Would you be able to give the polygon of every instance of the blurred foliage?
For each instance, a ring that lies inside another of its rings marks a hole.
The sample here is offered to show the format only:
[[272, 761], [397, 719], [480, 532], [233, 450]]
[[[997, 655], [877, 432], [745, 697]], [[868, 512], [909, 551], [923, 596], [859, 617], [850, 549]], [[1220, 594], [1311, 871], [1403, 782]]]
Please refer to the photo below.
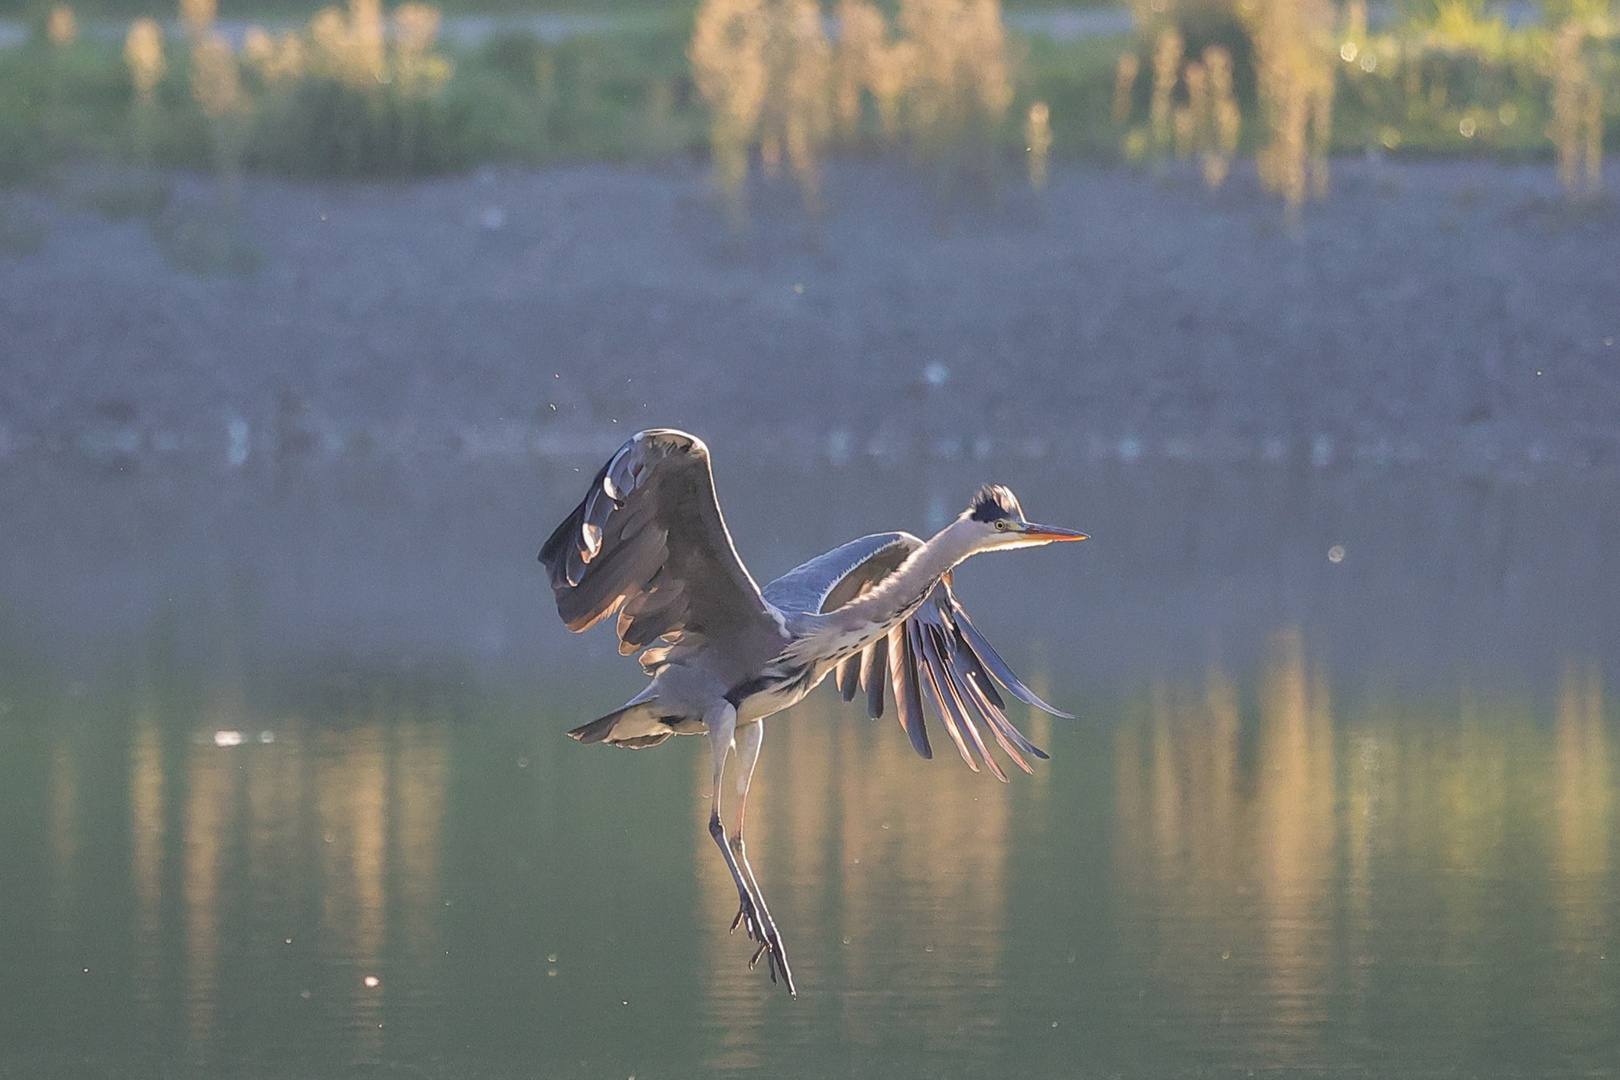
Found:
[[[386, 12], [372, 0], [354, 0], [351, 10], [324, 9], [298, 30], [252, 32], [232, 45], [212, 27], [212, 5], [182, 32], [139, 18], [125, 42], [95, 31], [94, 6], [71, 19], [59, 5], [29, 7], [32, 39], [0, 53], [0, 184], [35, 182], [59, 164], [87, 161], [313, 176], [421, 175], [465, 168], [482, 161], [619, 160], [710, 153], [738, 186], [755, 163], [790, 169], [814, 206], [819, 164], [829, 153], [883, 153], [901, 147], [956, 188], [1003, 177], [1038, 144], [1051, 158], [1197, 160], [1197, 172], [1217, 187], [1235, 154], [1260, 156], [1284, 193], [1320, 187], [1308, 155], [1331, 152], [1551, 158], [1570, 189], [1594, 187], [1603, 138], [1613, 139], [1620, 96], [1616, 19], [1606, 0], [1547, 0], [1543, 22], [1511, 26], [1478, 0], [1404, 0], [1384, 24], [1368, 28], [1364, 6], [1320, 1], [1332, 20], [1280, 34], [1282, 0], [1141, 0], [1132, 37], [1020, 38], [1005, 32], [993, 0], [912, 0], [891, 6], [846, 0], [819, 9], [849, 24], [849, 34], [832, 34], [809, 0], [709, 0], [722, 32], [704, 44], [704, 23], [662, 17], [554, 42], [527, 32], [498, 32], [473, 49], [439, 41], [437, 9], [414, 3]], [[1326, 72], [1331, 97], [1291, 98], [1290, 72]], [[607, 0], [574, 10], [620, 10]], [[643, 13], [689, 8], [634, 6]]]
[[[619, 159], [684, 152], [702, 146], [704, 129], [684, 54], [685, 30], [578, 36], [553, 45], [523, 31], [492, 36], [479, 48], [449, 57], [434, 49], [414, 61], [397, 55], [392, 36], [378, 72], [369, 71], [365, 49], [347, 48], [334, 23], [326, 27], [328, 46], [320, 47], [313, 29], [277, 35], [252, 34], [230, 68], [221, 71], [218, 37], [170, 38], [155, 61], [144, 43], [134, 48], [86, 35], [63, 47], [39, 34], [21, 47], [0, 51], [0, 184], [37, 180], [55, 163], [114, 160], [184, 169], [237, 167], [303, 176], [421, 175], [460, 169], [485, 160]], [[241, 141], [222, 162], [220, 144]], [[416, 77], [402, 77], [413, 62]]]
[[[684, 21], [688, 23], [701, 0], [447, 0], [438, 6], [448, 14], [605, 14], [617, 16], [648, 16], [648, 21]], [[81, 20], [129, 21], [142, 16], [171, 17], [174, 5], [163, 0], [79, 0], [72, 5]], [[252, 0], [248, 3], [228, 2], [222, 16], [234, 18], [250, 17], [263, 20], [306, 19], [331, 0]], [[41, 25], [57, 0], [0, 0], [0, 19], [20, 20]], [[1049, 0], [1007, 0], [1007, 9], [1044, 10], [1055, 8], [1110, 8], [1119, 6], [1118, 0], [1068, 0], [1058, 5]]]
[[[1369, 29], [1366, 3], [1280, 0], [1135, 0], [1138, 38], [1119, 59], [1116, 109], [1121, 153], [1132, 160], [1162, 159], [1167, 141], [1154, 130], [1155, 60], [1169, 34], [1182, 38], [1187, 57], [1213, 44], [1228, 50], [1233, 62], [1233, 90], [1246, 120], [1239, 149], [1259, 157], [1265, 179], [1295, 206], [1307, 188], [1326, 193], [1326, 157], [1312, 157], [1325, 152], [1434, 156], [1487, 156], [1516, 160], [1559, 157], [1561, 181], [1572, 194], [1596, 189], [1602, 142], [1613, 138], [1620, 113], [1620, 27], [1607, 0], [1545, 0], [1539, 21], [1515, 26], [1485, 0], [1401, 0], [1383, 25]], [[1179, 60], [1169, 88], [1160, 90], [1177, 110], [1195, 96]], [[1308, 116], [1310, 132], [1298, 125]]]

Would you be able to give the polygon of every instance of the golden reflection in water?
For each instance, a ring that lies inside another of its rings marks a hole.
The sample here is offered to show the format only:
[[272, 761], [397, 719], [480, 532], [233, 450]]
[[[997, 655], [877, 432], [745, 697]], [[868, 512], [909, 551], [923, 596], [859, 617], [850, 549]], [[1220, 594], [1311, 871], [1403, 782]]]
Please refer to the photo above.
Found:
[[[749, 857], [787, 944], [802, 994], [822, 984], [843, 984], [842, 1021], [851, 1042], [871, 1045], [882, 1036], [871, 1000], [901, 984], [931, 1000], [913, 1019], [917, 1038], [959, 1039], [961, 1032], [980, 1034], [999, 1023], [999, 1017], [973, 1014], [969, 995], [947, 994], [933, 1008], [930, 985], [984, 985], [998, 981], [1006, 914], [1006, 867], [1011, 819], [1011, 787], [963, 768], [954, 754], [921, 761], [892, 721], [873, 722], [854, 717], [820, 695], [771, 721], [749, 799], [747, 835]], [[702, 975], [709, 1023], [717, 1032], [721, 1051], [706, 1064], [713, 1069], [746, 1068], [760, 1063], [761, 1027], [771, 998], [759, 985], [764, 970], [747, 973], [745, 942], [724, 932], [738, 899], [729, 874], [707, 831], [710, 761], [705, 752], [693, 773], [701, 824], [694, 832], [701, 881], [699, 923], [707, 926]], [[729, 779], [724, 794], [728, 828], [737, 804]]]
[[[287, 910], [293, 898], [286, 894], [290, 882], [298, 881], [308, 868], [308, 855], [303, 851], [308, 810], [305, 797], [307, 748], [302, 726], [294, 723], [277, 723], [269, 730], [275, 743], [250, 745], [236, 755], [245, 773], [248, 819], [244, 827], [249, 880], [254, 902], [262, 914], [273, 919]], [[306, 943], [295, 941], [294, 948], [304, 948]], [[283, 938], [288, 930], [280, 928]]]
[[[131, 754], [130, 783], [130, 824], [131, 870], [135, 903], [134, 934], [135, 979], [139, 987], [154, 987], [160, 970], [159, 932], [162, 924], [162, 866], [165, 835], [164, 807], [165, 789], [159, 732], [154, 711], [149, 705], [143, 705], [138, 714]], [[154, 995], [147, 995], [147, 1005], [154, 1004]], [[155, 1021], [156, 1015], [148, 1015], [145, 1019]]]
[[1605, 913], [1610, 867], [1611, 762], [1604, 716], [1601, 672], [1597, 665], [1569, 662], [1562, 673], [1554, 726], [1553, 769], [1554, 873], [1557, 884], [1555, 895], [1564, 949], [1575, 954], [1589, 954], [1602, 946], [1609, 936]]
[[234, 801], [236, 782], [235, 755], [221, 751], [210, 743], [198, 741], [190, 749], [187, 760], [187, 796], [184, 818], [183, 890], [188, 1014], [187, 1030], [193, 1053], [203, 1059], [215, 1041], [217, 1016], [220, 934], [223, 914], [220, 901], [221, 858], [228, 811]]
[[[1117, 882], [1125, 896], [1127, 932], [1137, 937], [1153, 975], [1179, 1012], [1215, 1026], [1242, 1019], [1261, 1041], [1268, 1063], [1279, 1067], [1309, 1063], [1313, 1029], [1324, 1021], [1331, 934], [1329, 905], [1336, 840], [1336, 761], [1331, 710], [1324, 679], [1306, 664], [1301, 636], [1293, 630], [1276, 636], [1260, 690], [1258, 739], [1251, 783], [1240, 769], [1241, 716], [1237, 689], [1220, 670], [1210, 669], [1198, 690], [1156, 681], [1116, 740]], [[1266, 992], [1258, 999], [1240, 992], [1257, 968]], [[1259, 1015], [1233, 1015], [1245, 1007]]]
[[1336, 827], [1336, 768], [1333, 723], [1325, 676], [1307, 668], [1301, 636], [1297, 630], [1279, 635], [1276, 655], [1264, 679], [1261, 696], [1261, 731], [1255, 803], [1260, 895], [1264, 910], [1270, 1004], [1278, 1034], [1275, 1062], [1279, 1065], [1306, 1065], [1303, 1035], [1325, 1021], [1332, 934], [1329, 910]]
[[1348, 958], [1350, 991], [1357, 1009], [1366, 1008], [1372, 991], [1374, 913], [1373, 909], [1375, 838], [1383, 825], [1389, 796], [1386, 789], [1392, 742], [1375, 729], [1359, 726], [1348, 732], [1344, 772], [1345, 781], [1344, 822], [1346, 873], [1344, 905], [1346, 917], [1346, 953]]
[[79, 787], [76, 748], [68, 739], [59, 737], [53, 749], [51, 764], [50, 791], [50, 821], [49, 842], [52, 898], [57, 908], [57, 918], [65, 923], [72, 918], [72, 909], [77, 890], [76, 872], [80, 826], [78, 810]]
[[347, 730], [323, 732], [318, 741], [317, 804], [323, 844], [320, 874], [329, 883], [322, 896], [322, 930], [330, 940], [346, 943], [342, 954], [354, 967], [337, 969], [339, 994], [345, 995], [357, 1035], [359, 1060], [375, 1061], [380, 1057], [382, 1015], [380, 985], [366, 986], [366, 975], [376, 977], [380, 964], [385, 914], [385, 867], [387, 848], [387, 772], [381, 729], [375, 723]]
[[[444, 724], [413, 720], [392, 727], [391, 771], [394, 779], [389, 798], [391, 837], [388, 856], [393, 892], [389, 915], [401, 961], [422, 984], [430, 980], [441, 952], [435, 928], [440, 905], [441, 834], [448, 781], [448, 731]], [[388, 985], [380, 987], [379, 1000], [386, 1000]]]
[[[1613, 945], [1613, 766], [1601, 679], [1596, 665], [1568, 664], [1561, 680], [1551, 731], [1537, 724], [1532, 702], [1462, 690], [1451, 710], [1379, 702], [1336, 726], [1323, 670], [1310, 662], [1300, 634], [1279, 634], [1259, 684], [1252, 748], [1247, 754], [1238, 693], [1220, 672], [1210, 671], [1201, 690], [1157, 682], [1132, 704], [1116, 740], [1116, 883], [1123, 896], [1125, 945], [1142, 957], [1168, 1014], [1210, 1023], [1212, 1032], [1241, 1030], [1245, 1054], [1260, 1054], [1268, 1068], [1308, 1067], [1321, 1060], [1335, 995], [1365, 1024], [1377, 990], [1417, 969], [1435, 981], [1436, 995], [1421, 1006], [1445, 1009], [1438, 1045], [1471, 1046], [1494, 1031], [1503, 970], [1481, 960], [1483, 948], [1500, 941], [1542, 957], [1536, 936], [1547, 933], [1561, 961], [1535, 973], [1514, 971], [1549, 1016], [1602, 1009], [1607, 991], [1591, 955]], [[1557, 913], [1549, 927], [1543, 904]]]
[[[314, 729], [296, 716], [255, 727], [250, 717], [222, 711], [191, 737], [179, 762], [184, 777], [167, 776], [158, 711], [145, 703], [132, 719], [128, 790], [134, 991], [155, 1021], [162, 1002], [164, 918], [178, 918], [184, 943], [184, 1028], [193, 1059], [205, 1062], [221, 1038], [222, 955], [238, 956], [293, 934], [293, 923], [314, 898], [321, 925], [307, 929], [317, 940], [294, 940], [297, 948], [317, 948], [336, 985], [355, 1061], [379, 1059], [387, 982], [381, 977], [385, 928], [395, 926], [403, 943], [401, 959], [425, 978], [439, 951], [434, 921], [440, 901], [441, 842], [448, 777], [448, 726], [380, 716], [338, 731]], [[63, 742], [52, 757], [50, 834], [54, 876], [64, 910], [75, 904], [72, 872], [84, 825], [77, 814], [79, 755], [94, 749]], [[178, 846], [166, 846], [166, 802], [180, 798]], [[177, 857], [179, 897], [165, 898], [165, 863]], [[248, 941], [223, 941], [225, 927], [257, 927]], [[241, 743], [216, 744], [215, 731], [243, 731]]]
[[1240, 959], [1256, 950], [1248, 931], [1253, 922], [1243, 916], [1245, 886], [1239, 849], [1243, 832], [1237, 770], [1239, 719], [1235, 689], [1219, 671], [1210, 669], [1201, 688], [1182, 689], [1160, 681], [1153, 684], [1116, 738], [1115, 783], [1119, 838], [1113, 875], [1127, 898], [1125, 909], [1139, 917], [1148, 906], [1153, 925], [1135, 924], [1146, 965], [1171, 994], [1197, 995], [1197, 987], [1216, 987], [1209, 1001], [1189, 1000], [1182, 1007], [1205, 1016], [1227, 1004], [1219, 988], [1231, 985], [1234, 955]]

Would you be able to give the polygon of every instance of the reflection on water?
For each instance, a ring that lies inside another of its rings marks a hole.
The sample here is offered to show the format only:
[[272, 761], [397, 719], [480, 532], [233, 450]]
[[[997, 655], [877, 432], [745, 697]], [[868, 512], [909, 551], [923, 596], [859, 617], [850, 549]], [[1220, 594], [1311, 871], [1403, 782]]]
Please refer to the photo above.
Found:
[[[829, 695], [817, 695], [788, 717], [768, 723], [767, 745], [752, 785], [747, 834], [750, 856], [785, 938], [803, 996], [831, 995], [838, 1003], [837, 1023], [856, 1045], [877, 1045], [900, 1017], [909, 1037], [926, 1046], [968, 1038], [969, 1045], [999, 1045], [998, 1010], [986, 1006], [1001, 980], [1000, 965], [1007, 918], [1007, 870], [1016, 788], [986, 782], [952, 757], [924, 763], [891, 721], [880, 726], [851, 716]], [[761, 1050], [772, 1034], [765, 1020], [781, 1008], [744, 966], [751, 947], [724, 932], [737, 905], [736, 888], [707, 831], [693, 824], [694, 861], [704, 882], [698, 920], [706, 927], [704, 969], [706, 1021], [719, 1033], [714, 1068], [762, 1066]], [[708, 815], [709, 762], [700, 754], [693, 779], [694, 822]]]
[[1465, 692], [1454, 710], [1376, 702], [1335, 716], [1325, 673], [1310, 662], [1297, 632], [1280, 634], [1256, 695], [1254, 721], [1245, 724], [1231, 682], [1213, 670], [1201, 689], [1154, 685], [1127, 718], [1116, 741], [1117, 813], [1116, 884], [1121, 893], [1125, 947], [1170, 1004], [1160, 1034], [1225, 1065], [1260, 1059], [1272, 1067], [1329, 1068], [1354, 1049], [1360, 1062], [1382, 1068], [1504, 1065], [1581, 1072], [1615, 1049], [1616, 882], [1612, 871], [1610, 737], [1596, 666], [1566, 667], [1549, 731], [1531, 701], [1479, 700]]
[[866, 722], [822, 693], [770, 727], [748, 814], [750, 853], [801, 977], [797, 1002], [745, 967], [748, 943], [727, 933], [736, 893], [706, 830], [707, 752], [700, 739], [637, 755], [579, 747], [558, 736], [575, 711], [362, 679], [332, 700], [234, 676], [226, 693], [166, 670], [86, 688], [13, 672], [0, 686], [0, 994], [0, 1065], [66, 1073], [88, 1060], [111, 1075], [395, 1067], [460, 1074], [468, 1062], [542, 1075], [1069, 1075], [1090, 1070], [1135, 1075], [1357, 1069], [1390, 1076], [1460, 1072], [1601, 1073], [1620, 1057], [1620, 902], [1614, 845], [1614, 719], [1597, 665], [1572, 660], [1544, 699], [1465, 689], [1440, 700], [1390, 700], [1336, 689], [1303, 634], [1282, 631], [1258, 673], [1209, 670], [1196, 682], [1158, 681], [1043, 730], [1055, 759], [1005, 786], [947, 760], [920, 761], [892, 721]]
[[1141, 949], [1154, 977], [1192, 1023], [1162, 1033], [1169, 1040], [1203, 1040], [1240, 1030], [1253, 1037], [1251, 1050], [1274, 1067], [1319, 1065], [1312, 1034], [1324, 1024], [1333, 944], [1333, 894], [1340, 812], [1333, 718], [1324, 678], [1306, 666], [1298, 632], [1281, 634], [1259, 688], [1252, 766], [1243, 766], [1244, 732], [1236, 688], [1223, 673], [1211, 669], [1200, 689], [1155, 684], [1116, 742], [1118, 830], [1116, 866], [1133, 949]]

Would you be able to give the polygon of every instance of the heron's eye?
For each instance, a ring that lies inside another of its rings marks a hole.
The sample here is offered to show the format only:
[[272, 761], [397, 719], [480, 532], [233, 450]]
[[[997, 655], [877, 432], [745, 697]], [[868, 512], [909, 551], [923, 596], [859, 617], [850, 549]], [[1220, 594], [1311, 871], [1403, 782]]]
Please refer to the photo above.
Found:
[[1004, 531], [1009, 528], [1009, 523], [1007, 519], [997, 519], [995, 523], [995, 528], [999, 531]]

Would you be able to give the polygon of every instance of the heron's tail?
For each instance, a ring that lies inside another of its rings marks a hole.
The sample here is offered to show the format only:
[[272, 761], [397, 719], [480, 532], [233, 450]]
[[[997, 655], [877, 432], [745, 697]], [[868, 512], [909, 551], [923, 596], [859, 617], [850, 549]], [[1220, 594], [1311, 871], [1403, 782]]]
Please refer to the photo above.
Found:
[[654, 703], [656, 698], [644, 701], [635, 701], [613, 712], [567, 732], [569, 736], [583, 743], [607, 742], [613, 745], [635, 748], [642, 748], [656, 745], [678, 732], [677, 727], [658, 714]]

